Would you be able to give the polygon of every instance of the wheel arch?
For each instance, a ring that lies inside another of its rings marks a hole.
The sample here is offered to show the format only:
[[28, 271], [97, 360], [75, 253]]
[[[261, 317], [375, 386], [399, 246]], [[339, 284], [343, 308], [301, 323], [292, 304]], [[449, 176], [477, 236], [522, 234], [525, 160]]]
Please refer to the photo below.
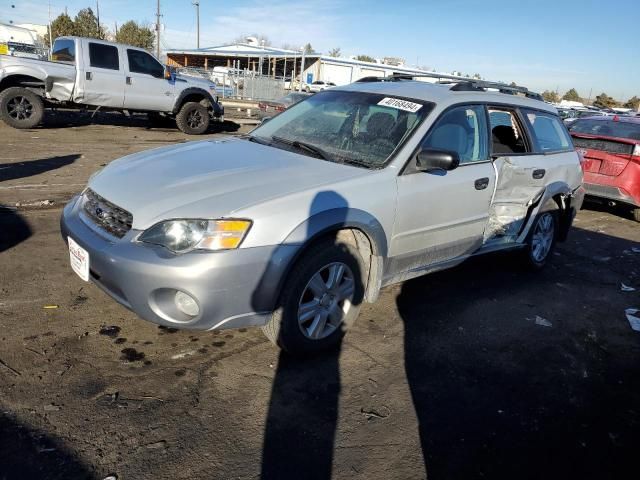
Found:
[[4, 77], [0, 82], [0, 92], [12, 87], [21, 87], [28, 88], [38, 94], [43, 94], [45, 87], [45, 80], [29, 74], [13, 74]]
[[361, 255], [367, 268], [364, 300], [371, 303], [377, 299], [381, 286], [384, 262], [387, 252], [387, 243], [385, 231], [379, 221], [370, 214], [361, 210], [346, 207], [327, 210], [315, 214], [297, 226], [284, 240], [283, 246], [297, 245], [295, 253], [289, 257], [286, 266], [282, 269], [272, 296], [273, 307], [275, 307], [284, 285], [294, 266], [312, 246], [329, 238], [334, 238], [338, 241], [350, 244], [356, 247]]
[[557, 241], [565, 241], [568, 235], [569, 230], [576, 212], [571, 203], [571, 198], [572, 190], [566, 182], [558, 181], [548, 185], [537, 200], [532, 205], [528, 215], [528, 220], [523, 230], [523, 234], [522, 238], [526, 238], [535, 222], [535, 218], [540, 214], [549, 211], [557, 211], [558, 215], [559, 227], [557, 233]]
[[173, 108], [172, 113], [176, 114], [185, 103], [192, 102], [200, 102], [205, 101], [207, 109], [211, 108], [215, 111], [216, 102], [212, 95], [207, 91], [201, 88], [195, 87], [189, 87], [182, 91], [176, 100]]

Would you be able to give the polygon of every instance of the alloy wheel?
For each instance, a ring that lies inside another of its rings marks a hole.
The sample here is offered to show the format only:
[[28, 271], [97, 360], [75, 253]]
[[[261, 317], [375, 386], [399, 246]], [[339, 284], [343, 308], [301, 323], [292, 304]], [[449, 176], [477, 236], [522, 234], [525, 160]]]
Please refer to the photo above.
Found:
[[551, 249], [553, 242], [555, 233], [554, 216], [550, 213], [546, 213], [538, 218], [532, 238], [532, 256], [535, 261], [540, 263], [545, 260]]
[[304, 336], [313, 340], [319, 340], [327, 337], [340, 327], [351, 308], [355, 292], [355, 284], [353, 271], [343, 262], [334, 262], [323, 267], [312, 276], [302, 293], [298, 308], [298, 324]]
[[22, 96], [16, 96], [7, 102], [8, 115], [13, 118], [17, 120], [25, 120], [30, 118], [33, 113], [33, 106], [26, 97]]

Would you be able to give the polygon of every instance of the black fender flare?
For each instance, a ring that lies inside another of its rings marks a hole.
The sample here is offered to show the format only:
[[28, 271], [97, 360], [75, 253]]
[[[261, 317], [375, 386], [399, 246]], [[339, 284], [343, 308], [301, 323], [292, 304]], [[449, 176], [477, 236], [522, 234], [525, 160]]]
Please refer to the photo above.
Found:
[[174, 104], [172, 112], [173, 114], [177, 114], [183, 104], [186, 97], [193, 94], [200, 95], [206, 98], [210, 102], [213, 109], [214, 115], [217, 117], [222, 115], [224, 111], [222, 107], [215, 99], [211, 93], [206, 90], [202, 88], [196, 87], [190, 87], [180, 92], [180, 94]]

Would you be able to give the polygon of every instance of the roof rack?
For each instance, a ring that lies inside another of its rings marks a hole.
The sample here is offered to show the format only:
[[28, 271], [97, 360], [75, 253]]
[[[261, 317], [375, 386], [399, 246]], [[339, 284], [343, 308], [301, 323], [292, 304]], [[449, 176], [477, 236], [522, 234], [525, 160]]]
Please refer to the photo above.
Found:
[[529, 91], [526, 87], [518, 86], [514, 86], [502, 83], [468, 78], [463, 78], [456, 76], [433, 73], [410, 74], [396, 73], [387, 77], [380, 77], [372, 76], [361, 78], [356, 82], [390, 82], [406, 80], [412, 80], [416, 78], [436, 78], [440, 84], [452, 84], [449, 90], [456, 91], [485, 91], [488, 89], [495, 89], [501, 93], [515, 95], [520, 94], [528, 98], [543, 101], [542, 96], [535, 92]]

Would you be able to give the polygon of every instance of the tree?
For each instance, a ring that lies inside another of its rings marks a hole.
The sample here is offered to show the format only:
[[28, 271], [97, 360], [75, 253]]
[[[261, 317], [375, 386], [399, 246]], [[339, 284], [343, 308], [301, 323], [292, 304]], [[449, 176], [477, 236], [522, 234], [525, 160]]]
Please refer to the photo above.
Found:
[[116, 33], [115, 40], [120, 43], [131, 45], [149, 50], [152, 50], [154, 45], [155, 35], [153, 31], [147, 26], [141, 25], [133, 21], [128, 21], [121, 26]]
[[563, 96], [562, 98], [563, 100], [580, 102], [583, 100], [582, 99], [578, 93], [574, 88], [572, 88], [566, 92]]
[[640, 99], [636, 96], [634, 96], [628, 100], [624, 105], [625, 108], [630, 108], [637, 111], [640, 107]]
[[[72, 19], [68, 15], [63, 13], [51, 22], [51, 37], [53, 41], [58, 37], [62, 36], [75, 35], [75, 25]], [[44, 40], [47, 47], [50, 47], [49, 42], [49, 29], [47, 29], [47, 34]]]
[[617, 101], [603, 92], [594, 99], [593, 106], [600, 108], [609, 108], [613, 107], [617, 105]]
[[374, 63], [376, 62], [375, 58], [365, 54], [360, 54], [355, 57], [356, 60], [361, 61]]
[[104, 39], [106, 35], [106, 31], [103, 27], [98, 25], [97, 17], [96, 17], [91, 8], [86, 8], [79, 11], [74, 20], [75, 34], [82, 37]]
[[479, 73], [475, 73], [472, 78], [475, 79], [481, 80], [482, 78], [480, 74]]
[[338, 47], [337, 47], [330, 50], [328, 55], [331, 57], [336, 57], [336, 58], [341, 56], [341, 49]]
[[303, 48], [304, 53], [307, 54], [311, 54], [316, 53], [311, 44], [309, 43], [307, 43]]
[[561, 100], [560, 99], [559, 95], [554, 91], [545, 90], [542, 94], [541, 94], [544, 101], [552, 103], [557, 103]]

